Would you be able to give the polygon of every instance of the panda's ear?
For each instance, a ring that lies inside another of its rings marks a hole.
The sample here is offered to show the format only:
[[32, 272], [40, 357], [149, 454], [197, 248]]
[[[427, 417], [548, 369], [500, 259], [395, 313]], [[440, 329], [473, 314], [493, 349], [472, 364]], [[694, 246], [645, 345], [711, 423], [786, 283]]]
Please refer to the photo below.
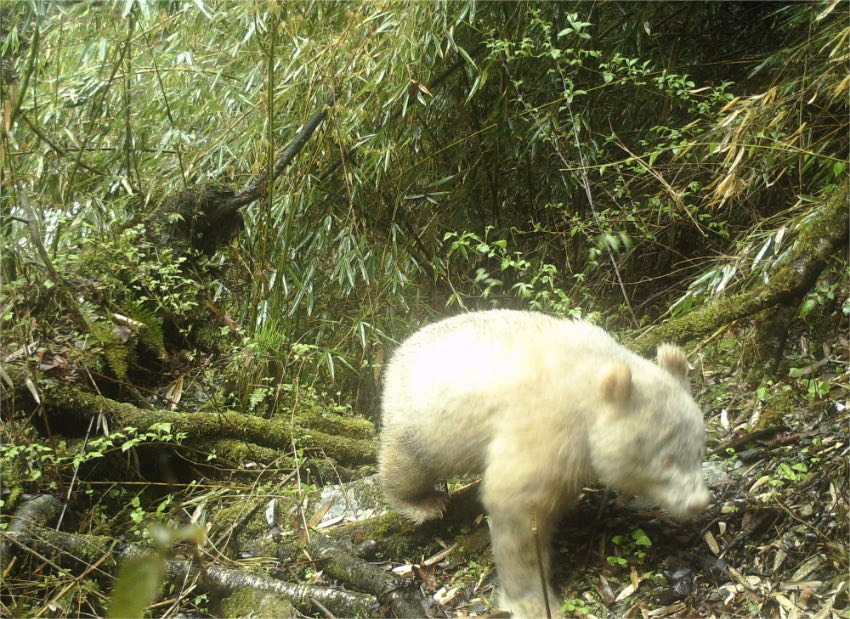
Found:
[[603, 372], [601, 379], [601, 389], [603, 397], [606, 401], [621, 407], [626, 405], [629, 401], [631, 397], [632, 387], [632, 379], [631, 372], [628, 366], [624, 364], [617, 364], [609, 367]]
[[687, 373], [688, 369], [688, 364], [685, 352], [678, 346], [671, 344], [660, 344], [657, 349], [657, 364], [663, 369], [667, 371], [687, 387], [688, 383]]

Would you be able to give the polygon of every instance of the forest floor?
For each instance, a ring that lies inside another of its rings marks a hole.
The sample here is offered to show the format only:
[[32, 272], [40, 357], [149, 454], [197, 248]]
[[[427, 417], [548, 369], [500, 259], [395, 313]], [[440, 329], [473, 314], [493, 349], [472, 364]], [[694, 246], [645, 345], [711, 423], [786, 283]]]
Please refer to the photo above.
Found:
[[[415, 528], [385, 509], [369, 460], [372, 426], [349, 411], [292, 415], [302, 432], [350, 455], [323, 432], [341, 432], [358, 444], [366, 465], [345, 467], [309, 449], [275, 455], [275, 449], [255, 447], [252, 456], [267, 454], [275, 460], [264, 463], [245, 458], [234, 468], [226, 457], [207, 463], [178, 449], [177, 468], [163, 445], [184, 443], [178, 413], [163, 427], [162, 416], [116, 404], [117, 414], [152, 415], [146, 431], [123, 428], [130, 445], [100, 450], [96, 439], [87, 440], [81, 452], [89, 454], [68, 487], [57, 486], [60, 448], [79, 449], [83, 438], [57, 438], [69, 422], [53, 421], [51, 445], [36, 449], [40, 418], [8, 418], [3, 425], [4, 503], [15, 508], [4, 510], [2, 615], [99, 616], [114, 602], [117, 566], [143, 549], [170, 546], [155, 552], [166, 587], [148, 611], [149, 616], [394, 616], [506, 616], [495, 606], [497, 582], [486, 523], [474, 482], [450, 485], [453, 497], [444, 520]], [[732, 335], [707, 349], [694, 373], [708, 428], [708, 455], [703, 469], [715, 499], [703, 514], [684, 524], [597, 486], [586, 487], [581, 502], [564, 520], [556, 538], [552, 578], [565, 615], [586, 617], [775, 616], [850, 619], [848, 596], [848, 464], [850, 452], [848, 397], [847, 340], [842, 334], [815, 345], [800, 335], [787, 349], [781, 379], [763, 380], [758, 387], [746, 386], [737, 341]], [[205, 535], [175, 533], [164, 541], [149, 523], [201, 526]], [[41, 351], [41, 363], [61, 381], [71, 377], [66, 363]], [[150, 461], [162, 457], [158, 482], [151, 484]], [[191, 420], [225, 420], [228, 428], [235, 417], [209, 415]], [[242, 443], [228, 438], [216, 443], [221, 451]], [[24, 466], [17, 479], [11, 478], [12, 464]], [[69, 505], [54, 531], [61, 504]], [[310, 399], [294, 399], [294, 406], [305, 407]], [[189, 394], [181, 406], [193, 407]]]

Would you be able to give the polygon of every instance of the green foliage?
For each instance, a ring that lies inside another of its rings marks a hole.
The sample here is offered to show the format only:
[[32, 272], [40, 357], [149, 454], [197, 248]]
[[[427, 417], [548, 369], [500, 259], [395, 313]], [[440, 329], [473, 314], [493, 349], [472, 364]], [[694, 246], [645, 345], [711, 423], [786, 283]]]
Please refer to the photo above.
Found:
[[[805, 319], [815, 308], [823, 308], [837, 300], [842, 290], [840, 281], [833, 282], [821, 281], [808, 293], [799, 308], [799, 316]], [[850, 296], [845, 296], [841, 308], [842, 312], [845, 316], [850, 315]], [[849, 268], [845, 268], [844, 275], [845, 281], [850, 272]]]
[[807, 476], [808, 468], [804, 463], [800, 462], [794, 464], [780, 463], [776, 470], [777, 476], [781, 479], [793, 482], [799, 481]]
[[128, 350], [116, 337], [112, 324], [101, 319], [95, 314], [91, 308], [86, 308], [87, 321], [91, 331], [91, 335], [116, 377], [123, 380], [127, 377], [128, 361]]
[[632, 531], [632, 537], [634, 542], [636, 546], [650, 547], [652, 543], [650, 539], [644, 531], [639, 528], [637, 528]]
[[576, 597], [568, 599], [564, 602], [561, 608], [562, 613], [564, 613], [570, 616], [583, 616], [592, 614], [592, 609], [584, 599]]
[[[463, 287], [483, 300], [491, 300], [495, 306], [501, 302], [520, 301], [531, 309], [548, 312], [563, 317], [581, 318], [586, 317], [592, 319], [592, 315], [585, 316], [582, 308], [573, 302], [559, 285], [560, 275], [557, 267], [550, 263], [535, 264], [523, 258], [519, 251], [509, 251], [507, 239], [488, 240], [492, 227], [488, 227], [483, 238], [473, 232], [446, 232], [443, 241], [447, 244], [446, 261], [457, 254], [472, 265], [479, 264], [483, 260], [488, 264], [496, 265], [490, 270], [482, 266], [476, 268], [472, 289], [467, 285]], [[464, 305], [464, 299], [457, 290], [448, 298], [447, 305]]]
[[629, 560], [625, 557], [630, 557], [633, 563], [642, 564], [647, 555], [645, 548], [652, 547], [652, 541], [644, 531], [640, 528], [636, 528], [631, 531], [630, 536], [616, 535], [611, 538], [611, 542], [620, 550], [621, 554], [606, 557], [608, 563], [613, 566], [625, 567], [629, 565]]
[[[157, 350], [164, 345], [163, 320], [167, 318], [177, 325], [187, 323], [198, 303], [203, 287], [186, 273], [187, 255], [178, 255], [173, 248], [159, 247], [140, 225], [125, 228], [118, 233], [104, 232], [103, 227], [116, 224], [116, 221], [98, 222], [69, 218], [59, 215], [50, 231], [55, 246], [66, 250], [57, 254], [54, 264], [64, 281], [76, 282], [84, 305], [88, 307], [88, 319], [95, 322], [100, 321], [98, 305], [122, 313], [146, 326], [138, 335]], [[98, 339], [110, 342], [105, 322], [104, 329], [98, 332]], [[73, 243], [73, 252], [67, 245]]]
[[[624, 318], [609, 308], [628, 305], [654, 319], [678, 296], [672, 312], [682, 314], [714, 297], [768, 280], [821, 198], [846, 179], [846, 24], [836, 7], [760, 5], [742, 17], [740, 4], [637, 3], [625, 14], [617, 4], [549, 3], [210, 3], [203, 4], [133, 3], [73, 3], [40, 15], [26, 8], [5, 43], [23, 71], [28, 27], [39, 19], [43, 36], [34, 56], [33, 79], [10, 131], [16, 178], [37, 195], [47, 244], [62, 277], [103, 317], [114, 310], [146, 325], [133, 337], [160, 351], [168, 336], [189, 336], [211, 300], [240, 326], [247, 366], [234, 395], [242, 409], [259, 412], [279, 399], [275, 387], [289, 371], [353, 391], [378, 376], [384, 347], [434, 313], [493, 306], [531, 307], [564, 316], [608, 315], [615, 328]], [[234, 242], [208, 261], [163, 244], [157, 226], [182, 217], [167, 208], [176, 192], [210, 183], [236, 192], [257, 181], [307, 118], [327, 105], [323, 126], [273, 185], [266, 200], [240, 209], [246, 227]], [[20, 280], [39, 281], [18, 207], [12, 194], [0, 196], [3, 242], [13, 250], [3, 266]], [[98, 329], [97, 344], [117, 377], [132, 371], [133, 359]], [[803, 302], [802, 317], [844, 297], [827, 282]], [[742, 54], [740, 41], [761, 42], [757, 53]], [[197, 283], [189, 261], [199, 270], [216, 281]], [[314, 347], [295, 362], [293, 344]]]
[[153, 602], [161, 587], [165, 568], [165, 560], [159, 555], [146, 555], [129, 559], [123, 563], [118, 573], [116, 584], [111, 597], [111, 602], [107, 616], [113, 619], [143, 617], [145, 609]]
[[[24, 478], [16, 481], [27, 484], [40, 482], [45, 472], [70, 474], [82, 464], [105, 458], [109, 454], [124, 452], [141, 445], [160, 444], [167, 443], [180, 444], [186, 437], [186, 432], [175, 432], [169, 423], [152, 424], [148, 431], [141, 431], [134, 427], [128, 426], [107, 436], [97, 436], [85, 442], [78, 451], [72, 451], [63, 443], [54, 448], [35, 442], [27, 442], [17, 443], [5, 441], [0, 445], [0, 471], [25, 471]], [[15, 480], [9, 480], [4, 477], [4, 481], [13, 485]]]
[[789, 376], [793, 378], [801, 378], [799, 384], [803, 389], [806, 396], [810, 401], [826, 398], [829, 394], [832, 388], [832, 384], [828, 381], [817, 378], [803, 378], [807, 370], [800, 368], [793, 367], [789, 369]]

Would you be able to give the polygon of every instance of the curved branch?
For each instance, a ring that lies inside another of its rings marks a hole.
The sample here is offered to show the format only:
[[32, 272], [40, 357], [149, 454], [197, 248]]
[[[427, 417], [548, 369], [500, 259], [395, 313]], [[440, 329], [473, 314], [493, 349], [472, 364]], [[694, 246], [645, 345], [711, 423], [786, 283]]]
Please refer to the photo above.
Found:
[[[273, 183], [303, 148], [311, 136], [325, 118], [327, 114], [327, 107], [333, 105], [334, 99], [331, 95], [323, 107], [312, 115], [292, 140], [280, 153], [273, 169], [271, 179]], [[243, 191], [223, 204], [222, 207], [231, 210], [238, 209], [259, 199], [265, 195], [268, 189], [268, 175], [263, 175], [257, 179]]]

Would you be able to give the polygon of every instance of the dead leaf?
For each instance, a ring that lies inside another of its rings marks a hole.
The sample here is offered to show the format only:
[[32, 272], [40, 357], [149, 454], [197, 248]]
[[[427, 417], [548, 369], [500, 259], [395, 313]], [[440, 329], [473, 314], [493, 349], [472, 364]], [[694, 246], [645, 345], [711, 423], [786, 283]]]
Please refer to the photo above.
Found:
[[779, 548], [774, 556], [773, 565], [772, 571], [775, 572], [779, 569], [786, 558], [788, 554], [781, 548]]
[[171, 409], [174, 410], [182, 398], [183, 384], [183, 376], [180, 376], [167, 387], [165, 393], [164, 397], [171, 405]]
[[653, 617], [664, 617], [672, 615], [679, 615], [686, 608], [686, 604], [682, 602], [676, 602], [676, 603], [647, 612], [648, 616]]
[[718, 544], [714, 537], [710, 531], [706, 531], [704, 535], [704, 539], [709, 548], [713, 554], [718, 555], [720, 554], [720, 549]]
[[40, 397], [36, 387], [34, 383], [30, 377], [26, 377], [25, 382], [26, 387], [27, 387], [36, 403], [40, 405], [41, 403]]
[[810, 595], [817, 589], [823, 585], [823, 581], [812, 580], [808, 581], [787, 581], [781, 582], [779, 586], [780, 590], [791, 591], [801, 591], [808, 590]]
[[820, 555], [816, 555], [805, 562], [795, 571], [790, 580], [793, 581], [800, 581], [817, 569], [823, 563], [823, 559]]
[[46, 372], [57, 368], [62, 369], [67, 368], [69, 364], [67, 360], [64, 356], [58, 354], [54, 354], [46, 350], [39, 363], [39, 369]]
[[402, 576], [407, 576], [413, 573], [413, 564], [403, 564], [392, 569], [391, 571], [395, 574]]
[[798, 601], [798, 605], [803, 608], [807, 608], [810, 600], [814, 592], [814, 588], [806, 586], [801, 592]]
[[629, 584], [616, 596], [615, 601], [619, 602], [623, 600], [632, 595], [635, 591], [635, 587], [631, 584]]
[[436, 603], [442, 606], [449, 605], [457, 596], [461, 589], [454, 587], [448, 589], [444, 586], [434, 594], [433, 598]]
[[341, 523], [345, 520], [345, 515], [341, 515], [321, 522], [315, 527], [318, 530], [323, 530], [334, 526]]
[[638, 575], [637, 571], [634, 566], [632, 566], [630, 575], [631, 583], [635, 590], [637, 590], [639, 586], [642, 579]]
[[336, 500], [332, 498], [327, 501], [321, 505], [311, 517], [308, 521], [308, 527], [314, 529], [322, 520], [324, 516]]
[[0, 364], [0, 378], [3, 382], [7, 384], [9, 389], [14, 389], [14, 384], [12, 380], [7, 373], [4, 368]]
[[770, 481], [770, 475], [764, 475], [757, 480], [749, 489], [748, 493], [752, 493], [759, 488]]
[[136, 331], [140, 330], [145, 327], [145, 324], [122, 314], [117, 313], [113, 313], [111, 317], [114, 323], [124, 325]]

